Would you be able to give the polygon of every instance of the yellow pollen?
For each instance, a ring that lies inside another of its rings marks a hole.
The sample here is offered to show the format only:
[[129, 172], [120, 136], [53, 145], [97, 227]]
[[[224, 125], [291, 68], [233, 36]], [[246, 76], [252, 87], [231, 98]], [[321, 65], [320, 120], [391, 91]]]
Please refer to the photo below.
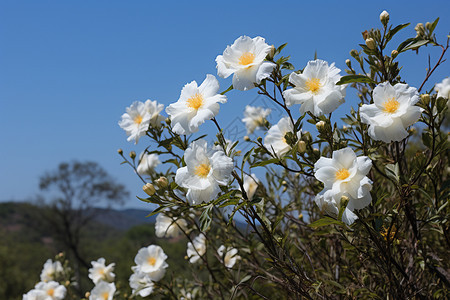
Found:
[[104, 292], [103, 294], [102, 292], [102, 298], [105, 300], [107, 300], [109, 297], [109, 293], [108, 292]]
[[350, 174], [348, 170], [344, 168], [343, 168], [339, 170], [338, 170], [335, 175], [336, 179], [339, 180], [344, 180], [349, 177]]
[[187, 100], [187, 106], [196, 110], [200, 108], [203, 104], [204, 99], [203, 98], [202, 94], [198, 93], [195, 94]]
[[147, 258], [149, 259], [147, 260], [150, 265], [153, 266], [156, 264], [156, 259], [153, 257], [149, 257], [151, 258]]
[[306, 81], [306, 83], [307, 89], [313, 93], [316, 94], [319, 92], [321, 85], [320, 79], [316, 78], [312, 78]]
[[248, 65], [254, 62], [255, 56], [253, 53], [247, 52], [243, 54], [242, 54], [240, 58], [239, 59], [239, 64], [242, 65]]
[[208, 175], [210, 171], [210, 166], [207, 164], [200, 164], [199, 166], [195, 167], [195, 169], [194, 173], [198, 176], [202, 178], [206, 178]]
[[143, 119], [141, 115], [137, 115], [134, 119], [134, 121], [136, 124], [140, 124], [141, 123]]
[[387, 101], [383, 103], [383, 111], [389, 113], [395, 113], [399, 107], [400, 103], [399, 102], [394, 99], [396, 98], [392, 98]]
[[47, 292], [47, 293], [49, 296], [53, 296], [54, 294], [54, 289], [49, 289]]

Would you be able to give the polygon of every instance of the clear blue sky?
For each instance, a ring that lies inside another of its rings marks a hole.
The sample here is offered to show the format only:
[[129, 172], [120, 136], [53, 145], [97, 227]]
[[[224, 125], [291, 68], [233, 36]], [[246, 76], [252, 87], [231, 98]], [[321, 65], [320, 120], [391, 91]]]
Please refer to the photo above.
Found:
[[[36, 1], [0, 1], [0, 194], [0, 201], [29, 199], [38, 193], [38, 177], [46, 171], [54, 169], [61, 161], [90, 160], [100, 163], [113, 177], [127, 186], [132, 195], [127, 207], [146, 207], [133, 197], [141, 194], [142, 184], [129, 167], [118, 165], [121, 161], [116, 152], [118, 148], [139, 153], [147, 145], [142, 139], [137, 146], [126, 141], [126, 134], [116, 123], [132, 101], [151, 99], [167, 105], [176, 101], [184, 84], [193, 80], [201, 83], [208, 73], [216, 75], [215, 57], [242, 35], [266, 37], [266, 43], [278, 45], [288, 42], [285, 53], [291, 55], [295, 68], [303, 68], [317, 49], [318, 57], [336, 64], [342, 71], [351, 49], [362, 43], [361, 32], [379, 25], [379, 14], [385, 9], [389, 12], [393, 23], [413, 23], [399, 36], [404, 38], [414, 35], [414, 24], [441, 18], [436, 34], [442, 43], [450, 30], [449, 1], [324, 1], [318, 2], [288, 1]], [[224, 128], [233, 120], [242, 118], [243, 107], [257, 98], [256, 89], [249, 92], [232, 91], [229, 95], [228, 103], [222, 106], [218, 119]], [[402, 74], [409, 84], [418, 87], [424, 78], [427, 57], [410, 53], [400, 61], [406, 64]], [[448, 61], [431, 78], [428, 89], [450, 74]], [[222, 91], [231, 84], [231, 78], [219, 80]], [[432, 54], [433, 62], [440, 51], [435, 48], [424, 51]], [[354, 91], [348, 90], [347, 104], [356, 98]]]

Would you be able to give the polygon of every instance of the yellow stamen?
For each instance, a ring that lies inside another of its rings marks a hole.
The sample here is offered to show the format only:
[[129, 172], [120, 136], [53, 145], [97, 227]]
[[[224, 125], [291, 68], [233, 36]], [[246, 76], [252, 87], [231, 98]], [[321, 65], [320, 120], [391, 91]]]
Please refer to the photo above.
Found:
[[254, 62], [255, 56], [253, 53], [247, 52], [243, 54], [242, 54], [240, 58], [239, 59], [239, 64], [242, 65], [248, 65]]
[[149, 257], [151, 258], [147, 258], [149, 259], [147, 260], [150, 265], [153, 266], [156, 264], [156, 259], [153, 257]]
[[338, 170], [335, 175], [336, 179], [339, 180], [344, 180], [349, 177], [350, 174], [348, 170], [344, 168], [343, 168], [339, 170]]
[[139, 125], [142, 121], [143, 119], [141, 115], [137, 115], [134, 119], [134, 122]]
[[105, 300], [107, 300], [109, 297], [109, 293], [108, 292], [104, 292], [103, 294], [102, 292], [102, 298]]
[[307, 89], [313, 93], [316, 94], [319, 92], [321, 85], [320, 79], [316, 78], [310, 78], [312, 79], [308, 79], [306, 82]]
[[53, 296], [55, 291], [53, 290], [55, 289], [49, 289], [47, 292], [47, 293], [49, 296]]
[[195, 169], [194, 173], [198, 176], [202, 178], [206, 178], [207, 177], [209, 173], [211, 168], [210, 168], [209, 164], [200, 164], [199, 166], [195, 167]]
[[198, 93], [196, 93], [187, 100], [187, 106], [196, 110], [200, 108], [203, 104], [204, 99], [203, 98], [202, 94]]
[[383, 103], [383, 111], [387, 113], [391, 113], [391, 114], [396, 112], [400, 105], [400, 103], [399, 102], [394, 99], [396, 98], [392, 98], [387, 101]]

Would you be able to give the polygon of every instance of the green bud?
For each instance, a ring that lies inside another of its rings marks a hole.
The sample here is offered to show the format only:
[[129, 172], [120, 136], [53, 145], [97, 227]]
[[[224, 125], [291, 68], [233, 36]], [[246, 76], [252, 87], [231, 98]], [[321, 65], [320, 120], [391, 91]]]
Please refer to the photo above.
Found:
[[380, 20], [384, 27], [386, 27], [389, 21], [389, 17], [390, 17], [388, 12], [384, 10], [380, 15]]
[[154, 187], [151, 183], [147, 183], [143, 186], [143, 190], [147, 195], [151, 196], [154, 195], [156, 191]]
[[120, 147], [117, 151], [119, 155], [123, 155], [123, 151]]
[[300, 140], [297, 145], [297, 151], [300, 153], [304, 153], [306, 150], [306, 143], [304, 141]]
[[131, 159], [135, 159], [136, 155], [136, 152], [135, 151], [131, 151], [129, 154], [129, 155]]
[[376, 45], [375, 41], [371, 38], [367, 38], [365, 41], [366, 45], [369, 49], [374, 50], [376, 49]]
[[156, 180], [156, 185], [160, 188], [162, 189], [167, 187], [169, 183], [168, 179], [166, 177], [162, 176], [160, 178]]

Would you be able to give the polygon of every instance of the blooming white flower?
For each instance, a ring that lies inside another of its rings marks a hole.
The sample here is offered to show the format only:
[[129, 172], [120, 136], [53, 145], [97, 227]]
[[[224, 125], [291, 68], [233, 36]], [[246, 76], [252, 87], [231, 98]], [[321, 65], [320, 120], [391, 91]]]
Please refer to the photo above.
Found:
[[88, 277], [92, 280], [94, 284], [98, 284], [99, 281], [103, 281], [110, 282], [114, 281], [115, 277], [115, 274], [113, 273], [114, 269], [115, 263], [112, 263], [107, 266], [105, 264], [105, 260], [104, 258], [100, 258], [96, 261], [92, 261], [91, 263], [93, 267], [89, 269], [89, 272]]
[[300, 111], [302, 115], [306, 112], [310, 112], [315, 116], [319, 116], [333, 112], [339, 106], [344, 103], [345, 91], [346, 85], [335, 85], [342, 77], [338, 74], [341, 70], [335, 67], [333, 62], [329, 67], [328, 62], [318, 59], [313, 61], [309, 61], [302, 74], [298, 74], [294, 72], [289, 75], [289, 82], [293, 84], [294, 88], [283, 92], [287, 105], [300, 104]]
[[189, 242], [188, 241], [187, 248], [187, 254], [190, 263], [195, 263], [199, 260], [201, 256], [205, 254], [206, 250], [206, 238], [204, 234], [201, 234], [194, 238], [193, 243]]
[[32, 289], [27, 293], [23, 295], [22, 300], [49, 300], [49, 296], [45, 291], [36, 289]]
[[150, 124], [151, 116], [149, 113], [145, 104], [138, 101], [134, 101], [131, 106], [126, 108], [126, 113], [123, 114], [118, 124], [123, 129], [129, 137], [126, 139], [129, 141], [135, 140], [135, 144], [137, 144], [140, 137], [146, 134]]
[[145, 103], [145, 108], [150, 116], [150, 125], [153, 127], [157, 128], [161, 127], [163, 121], [166, 118], [159, 113], [164, 110], [164, 105], [160, 104], [156, 101], [147, 100]]
[[177, 237], [182, 234], [182, 230], [186, 230], [188, 225], [186, 220], [179, 218], [175, 220], [167, 216], [163, 213], [159, 213], [156, 218], [155, 229], [156, 236], [160, 238], [165, 237]]
[[[264, 140], [264, 146], [274, 155], [281, 157], [289, 151], [291, 147], [287, 142], [285, 137], [288, 132], [294, 132], [294, 126], [291, 121], [288, 117], [284, 117], [275, 125], [270, 128]], [[301, 130], [297, 134], [297, 138], [300, 139], [301, 135]]]
[[216, 59], [218, 74], [219, 77], [226, 78], [234, 73], [232, 81], [234, 89], [246, 91], [255, 87], [254, 83], [259, 84], [264, 79], [270, 77], [271, 73], [276, 65], [272, 62], [264, 61], [267, 55], [271, 50], [271, 46], [265, 43], [265, 39], [259, 36], [254, 38], [253, 39], [247, 36], [240, 36], [232, 45], [227, 47], [223, 53], [223, 55], [218, 55]]
[[169, 265], [164, 261], [167, 259], [167, 255], [166, 255], [161, 247], [156, 245], [149, 245], [151, 246], [141, 248], [138, 252], [134, 260], [138, 267], [134, 269], [144, 273], [145, 273], [149, 276], [152, 281], [158, 281], [165, 275], [166, 269]]
[[370, 170], [373, 162], [366, 156], [357, 157], [353, 150], [349, 147], [332, 152], [332, 158], [321, 157], [314, 165], [315, 177], [324, 184], [324, 188], [316, 198], [315, 202], [320, 208], [330, 213], [337, 214], [340, 206], [342, 197], [346, 196], [349, 200], [342, 217], [344, 222], [350, 225], [357, 217], [353, 212], [354, 209], [361, 209], [369, 205], [372, 199], [370, 192], [372, 185], [372, 181], [366, 176]]
[[450, 111], [450, 77], [446, 77], [442, 82], [435, 85], [435, 88], [434, 88], [437, 93], [437, 96], [440, 97], [448, 99], [447, 104], [448, 105]]
[[248, 200], [251, 200], [253, 197], [258, 187], [259, 181], [255, 174], [252, 173], [251, 176], [245, 174], [243, 180], [243, 186], [248, 198]]
[[369, 124], [368, 134], [375, 140], [380, 140], [387, 143], [394, 141], [400, 141], [404, 139], [408, 136], [407, 127], [417, 122], [423, 109], [413, 105], [419, 101], [419, 97], [416, 88], [410, 87], [406, 84], [397, 83], [394, 87], [387, 81], [376, 86], [373, 91], [373, 99], [374, 103], [369, 105], [362, 105], [360, 109], [360, 114], [362, 123]]
[[226, 268], [231, 268], [235, 265], [236, 261], [241, 259], [241, 258], [238, 254], [237, 256], [238, 251], [236, 248], [228, 247], [224, 247], [226, 246], [222, 245], [218, 248], [217, 252], [220, 258], [222, 263], [224, 264]]
[[64, 271], [61, 263], [58, 261], [53, 262], [50, 258], [44, 264], [40, 276], [41, 281], [46, 282], [50, 281], [55, 280], [58, 275]]
[[219, 88], [219, 82], [213, 75], [208, 74], [202, 84], [198, 87], [196, 81], [186, 84], [182, 89], [180, 97], [177, 102], [169, 105], [166, 110], [170, 117], [173, 130], [176, 133], [185, 135], [193, 133], [198, 131], [198, 127], [207, 120], [211, 119], [217, 115], [220, 107], [218, 103], [226, 103], [228, 98], [224, 95], [218, 94]]
[[271, 110], [272, 109], [265, 109], [261, 107], [255, 107], [247, 105], [244, 112], [244, 117], [242, 120], [245, 124], [247, 131], [248, 135], [252, 133], [257, 129], [261, 128], [264, 124], [266, 117], [270, 114]]
[[54, 281], [51, 281], [47, 282], [39, 282], [35, 287], [36, 290], [39, 290], [44, 292], [46, 296], [45, 299], [48, 300], [61, 300], [65, 298], [67, 292], [66, 287]]
[[141, 175], [151, 174], [156, 167], [156, 166], [160, 164], [160, 161], [158, 155], [153, 153], [152, 154], [148, 154], [148, 153], [144, 151], [140, 155], [139, 163], [137, 169], [137, 173]]
[[233, 168], [233, 160], [222, 151], [217, 151], [207, 148], [207, 142], [201, 139], [191, 143], [189, 147], [185, 152], [184, 159], [187, 165], [177, 170], [175, 178], [175, 182], [180, 186], [188, 189], [186, 196], [190, 204], [195, 205], [213, 200], [217, 196], [220, 191], [219, 184], [226, 185], [228, 181]]
[[145, 273], [144, 272], [140, 272], [138, 268], [136, 267], [131, 267], [134, 272], [130, 277], [129, 282], [130, 286], [132, 289], [132, 294], [134, 295], [138, 295], [142, 297], [146, 297], [150, 295], [153, 291], [154, 284], [150, 277]]
[[100, 281], [91, 291], [90, 293], [89, 300], [113, 300], [114, 293], [116, 292], [116, 287], [114, 283], [108, 283], [104, 281]]

